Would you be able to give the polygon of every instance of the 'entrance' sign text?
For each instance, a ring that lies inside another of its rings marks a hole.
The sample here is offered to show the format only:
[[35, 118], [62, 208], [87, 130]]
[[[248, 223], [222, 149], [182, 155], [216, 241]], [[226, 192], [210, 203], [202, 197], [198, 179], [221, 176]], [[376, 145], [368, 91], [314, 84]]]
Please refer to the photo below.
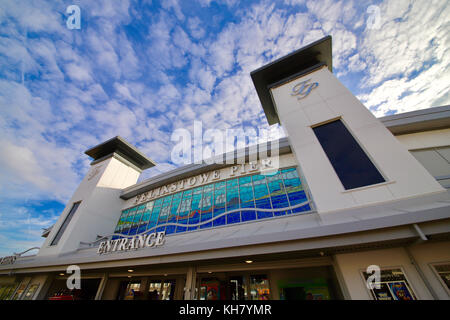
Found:
[[123, 238], [114, 240], [110, 240], [101, 242], [98, 248], [97, 253], [102, 254], [113, 252], [122, 251], [134, 250], [146, 247], [155, 247], [163, 245], [165, 241], [165, 233], [163, 230], [162, 232], [150, 233], [151, 234], [138, 235], [131, 238]]

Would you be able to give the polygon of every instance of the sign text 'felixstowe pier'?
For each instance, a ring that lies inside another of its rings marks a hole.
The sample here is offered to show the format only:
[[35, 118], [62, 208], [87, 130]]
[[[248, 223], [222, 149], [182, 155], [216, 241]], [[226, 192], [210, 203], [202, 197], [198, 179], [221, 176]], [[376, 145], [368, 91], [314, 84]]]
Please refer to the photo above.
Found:
[[137, 204], [149, 201], [161, 196], [176, 192], [188, 188], [205, 184], [211, 182], [255, 172], [259, 171], [262, 173], [272, 173], [279, 168], [279, 158], [268, 158], [257, 161], [241, 164], [231, 166], [222, 170], [216, 170], [208, 172], [172, 183], [143, 193], [135, 197], [134, 204]]

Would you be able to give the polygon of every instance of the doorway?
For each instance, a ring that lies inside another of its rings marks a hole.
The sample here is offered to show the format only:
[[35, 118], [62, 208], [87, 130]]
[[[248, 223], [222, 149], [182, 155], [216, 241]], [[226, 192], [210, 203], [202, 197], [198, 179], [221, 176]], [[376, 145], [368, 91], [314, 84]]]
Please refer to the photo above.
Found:
[[149, 295], [148, 294], [149, 300], [174, 300], [175, 295], [176, 283], [176, 279], [166, 279], [162, 280], [149, 280], [149, 291], [148, 289]]
[[94, 300], [100, 283], [101, 279], [81, 279], [80, 284], [80, 289], [73, 289], [71, 290], [67, 288], [66, 279], [55, 279], [49, 289], [47, 293], [46, 299], [53, 300]]
[[229, 273], [224, 272], [220, 273], [197, 274], [197, 294], [196, 299], [203, 300], [270, 300], [270, 285], [268, 275], [263, 273], [255, 273], [255, 274], [246, 272], [238, 273]]

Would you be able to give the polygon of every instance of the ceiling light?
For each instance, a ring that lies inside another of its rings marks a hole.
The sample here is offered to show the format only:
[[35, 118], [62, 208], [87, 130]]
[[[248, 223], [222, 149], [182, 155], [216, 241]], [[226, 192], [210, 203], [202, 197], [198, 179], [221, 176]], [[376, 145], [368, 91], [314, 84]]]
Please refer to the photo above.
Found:
[[134, 270], [133, 269], [129, 269], [128, 272], [134, 272]]
[[63, 273], [58, 274], [61, 276], [62, 276], [66, 275]]
[[245, 263], [249, 264], [254, 262], [251, 260], [247, 260], [246, 259]]

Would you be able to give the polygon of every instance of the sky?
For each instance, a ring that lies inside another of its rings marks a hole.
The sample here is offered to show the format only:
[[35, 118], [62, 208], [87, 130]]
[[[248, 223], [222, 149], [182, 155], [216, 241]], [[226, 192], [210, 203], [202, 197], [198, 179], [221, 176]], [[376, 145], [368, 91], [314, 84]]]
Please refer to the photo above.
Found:
[[[250, 77], [250, 72], [268, 63], [327, 35], [331, 35], [333, 43], [333, 73], [377, 117], [450, 104], [450, 1], [421, 0], [355, 1], [314, 0], [252, 1], [226, 0], [141, 0], [32, 1], [0, 0], [0, 257], [43, 244], [42, 228], [52, 226], [88, 170], [91, 160], [84, 151], [119, 134], [159, 164], [141, 174], [140, 181], [176, 168], [170, 156], [174, 143], [170, 139], [173, 132], [181, 127], [192, 131], [193, 120], [201, 121], [204, 129], [269, 128]], [[74, 14], [65, 10], [72, 4], [80, 8], [80, 29], [68, 29], [67, 21]], [[282, 127], [271, 127], [275, 138], [283, 136]]]

